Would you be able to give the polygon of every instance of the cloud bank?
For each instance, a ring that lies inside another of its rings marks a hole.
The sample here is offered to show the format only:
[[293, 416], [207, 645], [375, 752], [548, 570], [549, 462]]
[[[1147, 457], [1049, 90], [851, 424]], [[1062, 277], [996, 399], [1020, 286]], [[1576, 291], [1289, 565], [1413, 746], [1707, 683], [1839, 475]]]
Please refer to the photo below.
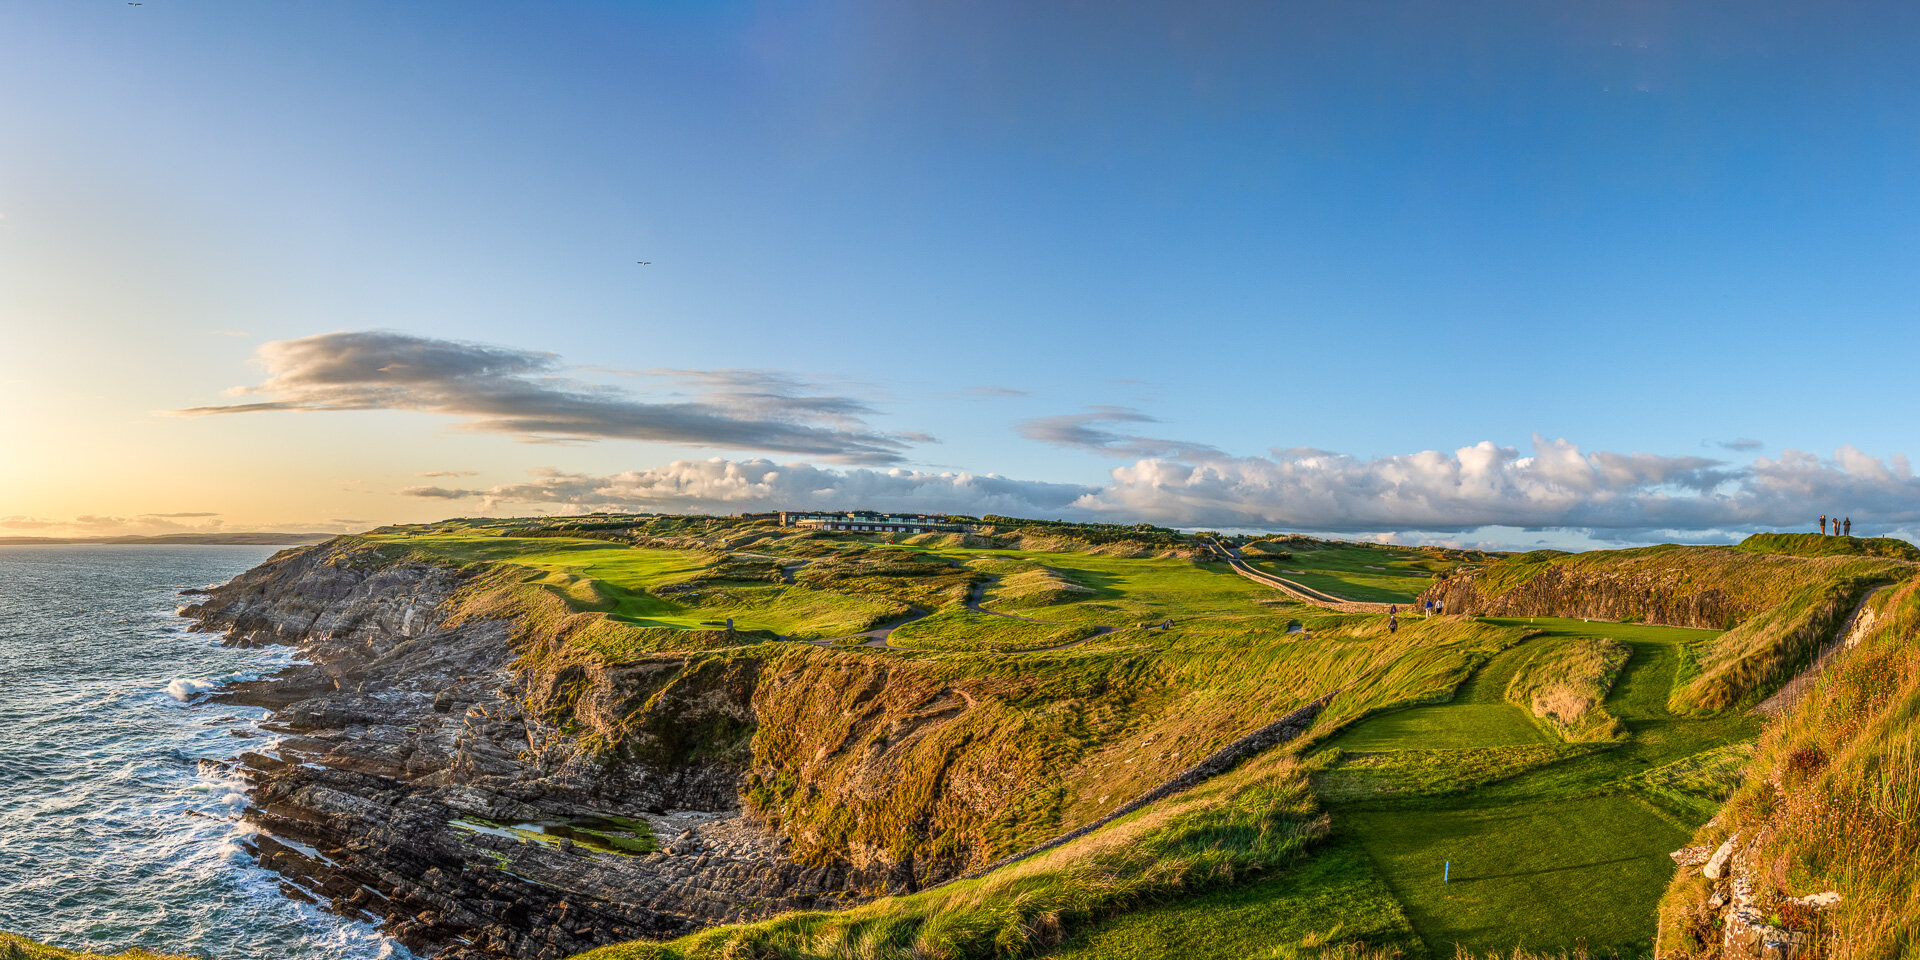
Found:
[[1491, 527], [1580, 529], [1602, 539], [1631, 540], [1709, 531], [1810, 528], [1820, 513], [1853, 516], [1857, 532], [1901, 531], [1920, 526], [1920, 485], [1904, 455], [1878, 458], [1844, 446], [1829, 459], [1796, 450], [1741, 466], [1701, 457], [1582, 450], [1568, 441], [1535, 436], [1530, 455], [1486, 441], [1449, 452], [1431, 451], [1369, 459], [1316, 450], [1277, 450], [1267, 457], [1144, 458], [1111, 471], [1108, 481], [1096, 486], [1021, 480], [982, 474], [831, 468], [757, 460], [684, 461], [602, 477], [543, 470], [528, 482], [478, 489], [408, 488], [406, 495], [438, 499], [482, 498], [489, 504], [552, 504], [574, 509], [732, 512], [777, 508], [861, 508], [1003, 514], [1196, 527], [1282, 529], [1347, 534], [1398, 531], [1454, 533]]
[[489, 507], [501, 504], [552, 504], [583, 510], [652, 510], [702, 512], [747, 512], [772, 509], [838, 509], [852, 507], [907, 512], [946, 512], [976, 515], [991, 513], [1037, 517], [1066, 516], [1075, 503], [1096, 492], [1094, 486], [1015, 480], [991, 474], [921, 472], [903, 469], [828, 469], [806, 464], [777, 464], [766, 459], [736, 460], [716, 459], [677, 461], [658, 467], [598, 477], [543, 469], [527, 482], [464, 491], [438, 487], [412, 487], [399, 491], [402, 495], [431, 499], [481, 498]]
[[900, 462], [911, 443], [931, 441], [923, 435], [882, 433], [863, 421], [874, 410], [860, 399], [823, 393], [788, 375], [758, 371], [657, 371], [648, 375], [694, 391], [689, 400], [665, 396], [649, 400], [567, 378], [554, 354], [377, 331], [333, 333], [263, 344], [256, 355], [269, 374], [259, 385], [237, 389], [238, 394], [266, 399], [172, 411], [177, 415], [200, 416], [292, 411], [402, 410], [460, 417], [465, 428], [537, 441], [619, 439], [797, 454], [839, 463], [884, 464]]

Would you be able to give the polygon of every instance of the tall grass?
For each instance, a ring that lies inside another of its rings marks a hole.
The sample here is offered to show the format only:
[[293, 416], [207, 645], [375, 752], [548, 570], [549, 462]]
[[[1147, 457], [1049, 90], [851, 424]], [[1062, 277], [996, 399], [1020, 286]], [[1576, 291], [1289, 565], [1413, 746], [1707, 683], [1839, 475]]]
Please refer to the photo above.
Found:
[[975, 880], [907, 896], [886, 898], [842, 912], [797, 912], [757, 923], [720, 927], [662, 944], [632, 943], [605, 947], [580, 955], [579, 960], [730, 960], [742, 957], [781, 957], [843, 960], [995, 960], [1038, 955], [1099, 920], [1133, 908], [1193, 894], [1256, 875], [1293, 860], [1328, 830], [1296, 763], [1278, 756], [1261, 759], [1051, 852]]
[[71, 951], [43, 945], [12, 934], [0, 933], [0, 960], [192, 960], [185, 957], [155, 954], [144, 950], [130, 950], [123, 953], [107, 954], [79, 951]]
[[1625, 739], [1627, 728], [1601, 706], [1633, 650], [1618, 640], [1600, 637], [1571, 637], [1537, 641], [1534, 652], [1520, 665], [1504, 692], [1505, 699], [1527, 710], [1545, 728], [1567, 742], [1607, 742]]
[[1886, 582], [1885, 571], [1847, 572], [1797, 589], [1777, 605], [1694, 650], [1699, 672], [1674, 688], [1668, 705], [1674, 712], [1694, 716], [1714, 715], [1760, 700], [1812, 662], [1824, 646], [1832, 641], [1858, 603], [1873, 587]]
[[[1873, 960], [1912, 956], [1920, 946], [1920, 836], [1920, 581], [1910, 581], [1874, 600], [1882, 609], [1876, 626], [1855, 649], [1833, 661], [1804, 702], [1767, 728], [1745, 784], [1694, 841], [1715, 845], [1736, 831], [1756, 846], [1742, 859], [1751, 867], [1757, 902], [1790, 924], [1812, 928], [1816, 935], [1813, 955], [1841, 960]], [[1709, 888], [1696, 870], [1682, 870], [1662, 904], [1662, 942], [1671, 957], [1686, 958], [1718, 956], [1715, 914], [1704, 902]], [[1827, 890], [1840, 892], [1843, 904], [1819, 917], [1785, 900]]]

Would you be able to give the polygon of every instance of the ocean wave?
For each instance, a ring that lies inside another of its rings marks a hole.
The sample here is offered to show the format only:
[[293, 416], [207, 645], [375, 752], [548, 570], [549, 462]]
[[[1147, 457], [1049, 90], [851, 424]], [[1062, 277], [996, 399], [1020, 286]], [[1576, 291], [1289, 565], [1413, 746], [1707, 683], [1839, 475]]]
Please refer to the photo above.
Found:
[[167, 693], [175, 699], [183, 702], [190, 701], [193, 697], [209, 693], [219, 685], [215, 682], [204, 680], [185, 678], [177, 678], [169, 681], [165, 689]]

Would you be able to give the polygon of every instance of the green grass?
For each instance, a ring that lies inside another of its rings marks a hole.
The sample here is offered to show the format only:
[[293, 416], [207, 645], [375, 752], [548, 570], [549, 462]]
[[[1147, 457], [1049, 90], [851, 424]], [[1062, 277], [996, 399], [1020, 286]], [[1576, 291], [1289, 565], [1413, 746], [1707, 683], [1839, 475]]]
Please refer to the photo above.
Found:
[[1330, 748], [1354, 752], [1418, 749], [1436, 750], [1553, 744], [1555, 740], [1538, 728], [1523, 711], [1504, 700], [1502, 693], [1516, 670], [1533, 652], [1525, 646], [1518, 646], [1501, 652], [1476, 672], [1447, 703], [1399, 710], [1371, 718], [1327, 742]]
[[919, 650], [1009, 652], [1052, 647], [1084, 640], [1093, 633], [1093, 627], [1083, 624], [1037, 623], [961, 609], [948, 609], [930, 617], [907, 624], [895, 630], [888, 639], [890, 645]]
[[983, 602], [990, 609], [1048, 620], [1125, 627], [1145, 622], [1158, 623], [1170, 617], [1182, 622], [1219, 618], [1272, 618], [1296, 607], [1275, 602], [1273, 591], [1233, 574], [1225, 564], [1174, 558], [1126, 558], [1088, 553], [1064, 552], [1052, 553], [903, 546], [894, 549], [919, 550], [965, 563], [979, 557], [983, 571], [994, 572], [996, 562], [1023, 561], [1045, 569], [1085, 591], [1072, 593], [1077, 599], [1061, 603], [1051, 591], [1037, 604], [1031, 593], [990, 588]]
[[1142, 909], [1100, 925], [1046, 956], [1061, 960], [1158, 960], [1175, 957], [1197, 960], [1240, 960], [1277, 956], [1276, 947], [1306, 940], [1329, 942], [1358, 941], [1419, 954], [1423, 947], [1393, 893], [1374, 868], [1370, 858], [1351, 836], [1342, 835], [1317, 851], [1307, 860], [1246, 884]]
[[1655, 803], [1675, 811], [1692, 820], [1704, 820], [1710, 817], [1740, 785], [1755, 751], [1751, 742], [1739, 742], [1702, 751], [1647, 770], [1630, 778], [1626, 783]]
[[[1535, 638], [1494, 656], [1447, 702], [1372, 716], [1329, 740], [1314, 779], [1342, 834], [1352, 836], [1369, 854], [1433, 953], [1563, 950], [1641, 951], [1651, 942], [1660, 892], [1673, 870], [1665, 856], [1708, 814], [1697, 806], [1647, 803], [1651, 778], [1641, 775], [1752, 735], [1751, 718], [1687, 719], [1666, 710], [1682, 644], [1710, 639], [1714, 632], [1644, 625], [1523, 617], [1492, 622], [1533, 631]], [[1630, 651], [1603, 703], [1625, 728], [1624, 742], [1560, 747], [1525, 745], [1552, 741], [1504, 694], [1533, 683], [1528, 667], [1556, 663], [1583, 638], [1605, 637]], [[1464, 748], [1457, 763], [1448, 764], [1445, 747]], [[1454, 882], [1441, 883], [1443, 864], [1453, 862]]]
[[[1530, 950], [1631, 948], [1651, 940], [1659, 894], [1674, 870], [1665, 853], [1684, 844], [1687, 834], [1632, 797], [1611, 796], [1503, 806], [1472, 806], [1407, 814], [1394, 811], [1357, 811], [1338, 818], [1342, 830], [1356, 837], [1380, 869], [1434, 955], [1451, 955], [1456, 944], [1477, 952], [1495, 952], [1523, 946]], [[1442, 882], [1446, 863], [1452, 862], [1451, 882]]]
[[1318, 795], [1330, 803], [1365, 802], [1417, 796], [1438, 796], [1468, 791], [1591, 751], [1598, 748], [1566, 745], [1534, 745], [1443, 749], [1399, 749], [1376, 752], [1353, 752], [1337, 749], [1327, 751], [1318, 758], [1323, 765], [1313, 773], [1312, 781]]
[[1411, 604], [1430, 584], [1434, 575], [1452, 570], [1459, 563], [1437, 559], [1425, 552], [1401, 548], [1322, 542], [1317, 545], [1287, 544], [1288, 559], [1269, 558], [1242, 550], [1244, 559], [1255, 569], [1291, 580], [1346, 600]]

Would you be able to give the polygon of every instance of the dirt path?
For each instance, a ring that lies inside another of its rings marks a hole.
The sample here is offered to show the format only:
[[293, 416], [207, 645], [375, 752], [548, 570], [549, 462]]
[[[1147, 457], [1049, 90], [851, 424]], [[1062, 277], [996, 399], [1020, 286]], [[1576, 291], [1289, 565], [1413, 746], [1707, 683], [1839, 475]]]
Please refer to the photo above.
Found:
[[1877, 619], [1868, 604], [1885, 586], [1870, 589], [1861, 599], [1834, 637], [1821, 652], [1816, 660], [1765, 700], [1753, 708], [1751, 712], [1759, 716], [1772, 717], [1782, 714], [1796, 704], [1811, 689], [1828, 662], [1835, 654], [1856, 644], [1874, 625]]
[[854, 646], [896, 650], [907, 652], [913, 652], [910, 648], [894, 647], [887, 642], [891, 634], [899, 628], [913, 622], [931, 616], [933, 612], [911, 607], [911, 614], [890, 624], [859, 633], [825, 639], [805, 641], [817, 646], [830, 647], [845, 646], [844, 641], [865, 637], [865, 641]]
[[1229, 550], [1212, 541], [1209, 546], [1217, 558], [1229, 564], [1235, 572], [1252, 581], [1270, 587], [1308, 604], [1348, 613], [1390, 613], [1390, 608], [1399, 607], [1399, 612], [1409, 614], [1413, 613], [1411, 604], [1397, 604], [1345, 600], [1296, 582], [1255, 569], [1238, 556], [1237, 552]]

